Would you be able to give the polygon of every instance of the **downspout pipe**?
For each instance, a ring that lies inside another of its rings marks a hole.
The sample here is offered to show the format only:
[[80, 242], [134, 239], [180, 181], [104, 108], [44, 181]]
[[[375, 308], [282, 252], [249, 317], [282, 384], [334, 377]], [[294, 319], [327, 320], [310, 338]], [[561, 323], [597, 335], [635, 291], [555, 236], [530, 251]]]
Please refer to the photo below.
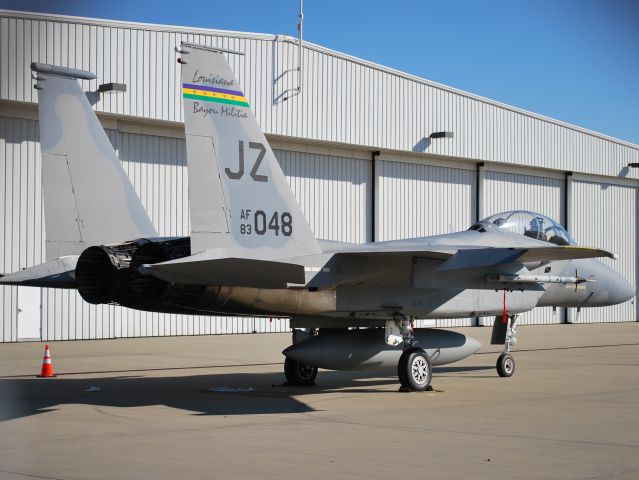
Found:
[[370, 236], [371, 242], [376, 242], [376, 236], [377, 196], [376, 188], [377, 182], [377, 160], [381, 153], [380, 151], [372, 151], [371, 154], [371, 181], [370, 188], [371, 194], [370, 198], [371, 206], [371, 219], [370, 226], [371, 224]]

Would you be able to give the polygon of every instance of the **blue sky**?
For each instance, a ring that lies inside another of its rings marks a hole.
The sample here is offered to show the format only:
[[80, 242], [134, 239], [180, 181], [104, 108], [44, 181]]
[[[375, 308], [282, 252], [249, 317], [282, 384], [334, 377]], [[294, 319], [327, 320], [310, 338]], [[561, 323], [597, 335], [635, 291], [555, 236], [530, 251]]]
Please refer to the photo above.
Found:
[[[639, 144], [639, 0], [447, 0], [397, 1], [355, 0], [304, 0], [305, 39], [318, 44], [425, 78]], [[110, 0], [106, 2], [71, 0], [62, 1], [0, 0], [0, 8], [16, 9], [133, 21], [268, 33], [296, 34], [298, 0], [181, 2], [162, 0]]]

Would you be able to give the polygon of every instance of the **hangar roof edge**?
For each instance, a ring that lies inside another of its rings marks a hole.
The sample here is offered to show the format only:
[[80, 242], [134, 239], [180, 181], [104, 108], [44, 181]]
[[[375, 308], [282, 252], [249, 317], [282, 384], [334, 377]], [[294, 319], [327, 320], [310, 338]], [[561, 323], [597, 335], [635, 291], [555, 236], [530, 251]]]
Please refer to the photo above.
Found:
[[[423, 84], [501, 108], [533, 118], [548, 122], [625, 146], [639, 151], [639, 144], [637, 144], [550, 117], [507, 104], [430, 80], [405, 72], [322, 46], [304, 40], [305, 47], [336, 57]], [[243, 38], [262, 40], [281, 41], [296, 43], [296, 38], [282, 34], [270, 34], [206, 28], [169, 25], [106, 19], [15, 10], [0, 9], [0, 16], [23, 18], [27, 17], [38, 20], [72, 21], [100, 26], [124, 27], [133, 29], [150, 30], [180, 33], [215, 34]]]

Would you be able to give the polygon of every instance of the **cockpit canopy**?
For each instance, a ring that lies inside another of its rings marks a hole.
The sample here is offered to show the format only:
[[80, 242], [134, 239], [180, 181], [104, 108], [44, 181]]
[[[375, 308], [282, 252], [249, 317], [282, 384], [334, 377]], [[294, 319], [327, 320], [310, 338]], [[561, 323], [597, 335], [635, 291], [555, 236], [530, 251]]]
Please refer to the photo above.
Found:
[[576, 243], [564, 228], [557, 222], [544, 215], [524, 210], [515, 210], [496, 214], [489, 217], [472, 226], [470, 230], [479, 230], [487, 224], [514, 233], [527, 236], [531, 238], [544, 241], [558, 245], [575, 245]]

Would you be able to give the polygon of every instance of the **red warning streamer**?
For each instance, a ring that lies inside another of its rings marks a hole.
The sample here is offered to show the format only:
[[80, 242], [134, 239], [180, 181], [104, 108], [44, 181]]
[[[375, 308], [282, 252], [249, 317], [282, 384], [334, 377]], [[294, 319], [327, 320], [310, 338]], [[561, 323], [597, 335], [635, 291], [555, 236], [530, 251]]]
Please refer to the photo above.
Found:
[[502, 320], [503, 324], [507, 324], [508, 315], [507, 315], [506, 296], [506, 289], [504, 289], [503, 306], [503, 315]]

